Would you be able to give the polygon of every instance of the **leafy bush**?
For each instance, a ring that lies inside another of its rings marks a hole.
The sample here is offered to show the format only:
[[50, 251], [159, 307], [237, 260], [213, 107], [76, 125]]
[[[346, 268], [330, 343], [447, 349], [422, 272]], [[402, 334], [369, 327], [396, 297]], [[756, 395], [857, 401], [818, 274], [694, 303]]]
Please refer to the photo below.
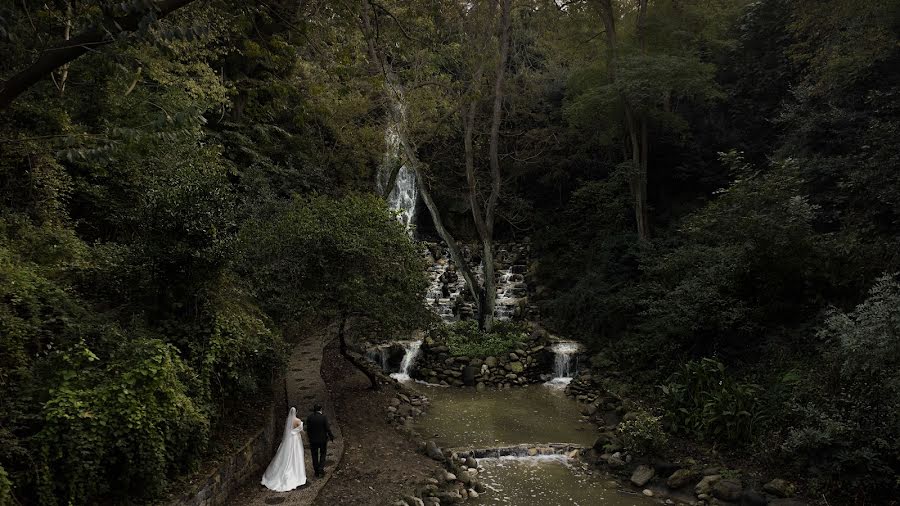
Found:
[[900, 450], [900, 285], [894, 276], [883, 276], [871, 288], [868, 298], [849, 313], [833, 311], [817, 333], [825, 349], [824, 375], [809, 376], [792, 408], [798, 418], [788, 429], [781, 449], [785, 458], [811, 471], [818, 482], [825, 487], [839, 479], [849, 485], [853, 493], [865, 499], [874, 490], [896, 490]]
[[713, 440], [734, 443], [748, 442], [763, 419], [758, 395], [761, 389], [756, 385], [736, 381], [726, 375], [724, 364], [714, 359], [704, 358], [698, 361], [691, 361], [682, 365], [679, 371], [671, 375], [667, 383], [660, 386], [666, 411], [664, 418], [667, 428], [674, 433], [703, 436]]
[[623, 421], [617, 426], [616, 431], [626, 449], [641, 455], [653, 453], [661, 449], [667, 442], [668, 438], [663, 429], [662, 417], [655, 417], [645, 411], [638, 411]]
[[528, 337], [523, 326], [508, 322], [495, 322], [492, 331], [487, 333], [479, 330], [477, 322], [473, 320], [466, 320], [447, 325], [436, 326], [429, 331], [430, 336], [436, 341], [446, 345], [454, 356], [484, 357], [500, 355], [514, 349], [518, 343]]
[[12, 497], [12, 484], [9, 479], [8, 475], [3, 467], [0, 465], [0, 506], [10, 506], [13, 504]]
[[54, 354], [53, 377], [55, 385], [43, 407], [43, 427], [36, 437], [47, 463], [54, 471], [57, 494], [73, 504], [83, 504], [100, 495], [112, 492], [134, 496], [151, 496], [161, 493], [171, 474], [191, 469], [197, 462], [208, 437], [209, 417], [187, 393], [196, 378], [179, 357], [175, 348], [155, 339], [128, 338], [112, 330], [106, 339], [123, 343], [111, 356], [99, 357], [83, 344]]

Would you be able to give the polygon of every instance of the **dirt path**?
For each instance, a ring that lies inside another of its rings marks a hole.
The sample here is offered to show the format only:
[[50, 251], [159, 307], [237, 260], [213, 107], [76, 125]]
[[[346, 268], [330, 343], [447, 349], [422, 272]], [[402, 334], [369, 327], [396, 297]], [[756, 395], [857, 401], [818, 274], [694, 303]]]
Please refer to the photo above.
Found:
[[334, 329], [329, 328], [300, 342], [293, 348], [288, 365], [286, 390], [289, 404], [296, 407], [298, 417], [305, 419], [315, 402], [322, 403], [325, 408], [325, 413], [332, 422], [332, 429], [336, 440], [328, 446], [328, 454], [326, 462], [326, 475], [322, 478], [315, 478], [308, 441], [304, 435], [304, 442], [307, 484], [295, 490], [283, 493], [273, 492], [261, 485], [258, 480], [248, 484], [229, 500], [229, 504], [260, 506], [266, 505], [309, 506], [334, 474], [335, 468], [340, 461], [344, 450], [344, 442], [339, 424], [336, 420], [334, 406], [322, 375], [323, 348], [334, 336]]
[[416, 451], [415, 444], [388, 424], [385, 417], [385, 408], [396, 392], [392, 387], [383, 388], [380, 392], [369, 391], [367, 379], [338, 354], [337, 346], [330, 346], [326, 348], [322, 374], [330, 390], [338, 420], [342, 430], [346, 449], [338, 468], [333, 472], [334, 477], [321, 492], [313, 504], [317, 506], [372, 505], [390, 504], [403, 494], [411, 492], [427, 478], [436, 474], [440, 468], [439, 464]]

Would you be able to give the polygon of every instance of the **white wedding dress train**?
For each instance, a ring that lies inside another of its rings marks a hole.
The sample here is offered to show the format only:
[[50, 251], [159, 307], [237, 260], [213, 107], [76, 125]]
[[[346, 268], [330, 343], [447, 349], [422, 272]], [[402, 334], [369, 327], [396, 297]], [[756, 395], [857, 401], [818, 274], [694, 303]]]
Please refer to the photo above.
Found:
[[[292, 407], [286, 421], [283, 437], [275, 456], [264, 473], [261, 483], [272, 491], [283, 492], [292, 490], [305, 484], [307, 480], [305, 466], [305, 458], [301, 433], [303, 429], [303, 423], [296, 418], [296, 408]], [[293, 427], [295, 419], [300, 422], [298, 427]]]

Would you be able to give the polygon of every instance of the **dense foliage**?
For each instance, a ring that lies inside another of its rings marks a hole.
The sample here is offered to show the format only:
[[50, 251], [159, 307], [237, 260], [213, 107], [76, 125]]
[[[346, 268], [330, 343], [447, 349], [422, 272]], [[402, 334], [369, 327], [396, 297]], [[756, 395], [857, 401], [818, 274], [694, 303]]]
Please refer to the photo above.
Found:
[[470, 320], [465, 320], [450, 324], [434, 326], [428, 330], [428, 337], [436, 342], [448, 347], [451, 354], [457, 356], [479, 357], [500, 356], [513, 350], [523, 342], [527, 342], [528, 335], [521, 325], [506, 321], [498, 321], [492, 329], [487, 332], [479, 329], [476, 321]]
[[[900, 6], [895, 0], [795, 2], [784, 0], [609, 0], [478, 2], [185, 1], [87, 2], [25, 0], [0, 6], [0, 311], [0, 503], [56, 504], [152, 498], [176, 476], [196, 467], [229, 407], [264, 394], [300, 318], [353, 316], [379, 333], [405, 332], [428, 321], [421, 306], [420, 256], [372, 190], [388, 146], [404, 153], [392, 160], [414, 168], [436, 211], [419, 207], [418, 234], [434, 239], [436, 216], [460, 240], [514, 240], [530, 236], [537, 258], [530, 275], [547, 327], [585, 342], [619, 381], [663, 410], [625, 425], [634, 447], [650, 452], [669, 434], [698, 439], [810, 478], [814, 492], [843, 501], [878, 503], [898, 495], [898, 284], [900, 262]], [[456, 354], [487, 355], [508, 350], [520, 331], [500, 326], [486, 334], [464, 323], [434, 331]], [[471, 216], [496, 193], [495, 230], [482, 235]], [[49, 57], [59, 63], [22, 88], [19, 75]], [[80, 57], [64, 60], [58, 48], [76, 43]], [[502, 5], [510, 6], [509, 29], [501, 29]], [[185, 4], [171, 13], [156, 7]]]
[[[232, 411], [267, 397], [287, 351], [281, 335], [294, 340], [298, 320], [334, 316], [334, 307], [319, 305], [330, 292], [361, 307], [367, 299], [382, 301], [380, 322], [403, 328], [411, 301], [421, 310], [422, 270], [418, 254], [381, 199], [353, 195], [352, 190], [369, 187], [383, 145], [379, 123], [346, 126], [369, 113], [370, 104], [363, 94], [369, 79], [364, 67], [335, 74], [332, 67], [352, 60], [352, 48], [329, 45], [346, 37], [340, 26], [318, 24], [330, 15], [326, 4], [245, 6], [230, 1], [192, 2], [172, 14], [154, 10], [154, 2], [26, 2], [0, 6], [0, 81], [30, 65], [48, 45], [101, 28], [104, 42], [38, 81], [0, 115], [0, 504], [76, 504], [147, 501], [162, 495], [174, 479], [196, 469], [224, 425], [238, 423]], [[301, 266], [303, 278], [294, 298], [284, 299], [262, 284], [267, 261], [269, 267]], [[275, 225], [284, 257], [276, 259], [247, 253], [245, 238], [265, 230], [260, 224]], [[127, 17], [141, 20], [133, 30]], [[332, 196], [303, 197], [314, 191]]]
[[[573, 74], [564, 101], [570, 126], [595, 129], [596, 140], [585, 139], [604, 155], [595, 169], [571, 170], [571, 191], [553, 213], [536, 212], [540, 281], [550, 288], [542, 309], [559, 330], [578, 336], [637, 380], [635, 385], [662, 408], [666, 430], [727, 445], [812, 478], [814, 491], [866, 504], [897, 495], [896, 443], [900, 438], [893, 387], [896, 354], [900, 348], [895, 311], [889, 310], [900, 262], [897, 255], [898, 129], [897, 98], [900, 63], [900, 6], [895, 2], [856, 3], [834, 0], [817, 4], [764, 0], [721, 11], [714, 3], [650, 2], [647, 13], [648, 55], [686, 52], [700, 66], [689, 71], [695, 81], [665, 81], [679, 75], [661, 68], [661, 81], [643, 86], [639, 75], [627, 75], [641, 91], [672, 98], [667, 115], [650, 116], [648, 177], [652, 240], [636, 242], [627, 169], [614, 145], [625, 137], [609, 119], [603, 75], [588, 79], [589, 63]], [[599, 19], [588, 9], [569, 14], [585, 22]], [[609, 60], [589, 55], [578, 57], [602, 68]], [[632, 54], [624, 54], [618, 65], [628, 66]]]

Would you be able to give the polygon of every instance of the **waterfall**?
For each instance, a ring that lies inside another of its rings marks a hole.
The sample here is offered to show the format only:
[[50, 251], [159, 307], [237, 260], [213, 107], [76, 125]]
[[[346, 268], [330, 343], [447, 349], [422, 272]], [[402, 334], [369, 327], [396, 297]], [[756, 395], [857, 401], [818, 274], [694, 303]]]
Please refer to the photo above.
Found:
[[369, 361], [380, 365], [383, 371], [387, 371], [389, 367], [389, 349], [385, 346], [377, 346], [379, 347], [369, 348], [366, 353]]
[[399, 372], [390, 374], [391, 376], [399, 381], [406, 381], [410, 380], [409, 372], [416, 359], [419, 354], [422, 341], [418, 340], [416, 341], [410, 341], [402, 343], [404, 350], [404, 355], [402, 359]]
[[[383, 161], [378, 174], [377, 183], [378, 191], [386, 197], [390, 208], [398, 213], [398, 219], [404, 226], [411, 236], [415, 222], [415, 214], [418, 192], [415, 172], [404, 164], [399, 167], [393, 186], [389, 188], [391, 175], [400, 162], [400, 137], [395, 123], [390, 123], [385, 132], [385, 143], [386, 149]], [[398, 116], [402, 118], [402, 111]]]
[[576, 355], [581, 349], [580, 344], [573, 342], [562, 342], [552, 345], [551, 350], [554, 354], [554, 377], [545, 385], [558, 388], [564, 388], [571, 382], [576, 371], [577, 364]]

